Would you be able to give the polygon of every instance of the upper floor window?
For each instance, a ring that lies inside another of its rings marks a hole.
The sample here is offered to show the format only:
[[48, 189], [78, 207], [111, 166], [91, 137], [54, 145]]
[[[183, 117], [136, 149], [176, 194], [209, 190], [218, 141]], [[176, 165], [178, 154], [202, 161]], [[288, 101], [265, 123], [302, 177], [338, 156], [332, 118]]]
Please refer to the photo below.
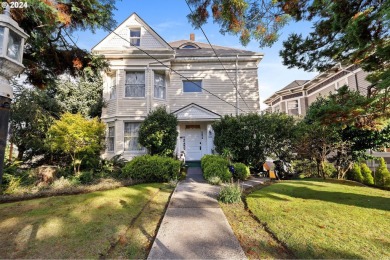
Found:
[[108, 128], [107, 143], [107, 151], [114, 151], [115, 137], [115, 128], [116, 127], [112, 126]]
[[156, 98], [165, 99], [166, 97], [165, 75], [156, 73], [154, 75], [154, 97]]
[[125, 93], [125, 97], [145, 97], [145, 73], [143, 72], [127, 72], [126, 74]]
[[183, 81], [183, 92], [202, 92], [202, 81], [200, 80], [195, 80], [191, 81]]
[[110, 99], [116, 99], [116, 77], [114, 76], [109, 76], [108, 79], [108, 84], [110, 96]]
[[287, 101], [287, 106], [288, 114], [293, 115], [297, 115], [299, 114], [298, 105], [298, 100]]
[[196, 49], [198, 48], [192, 45], [186, 45], [180, 48], [185, 49]]
[[126, 122], [124, 125], [124, 150], [127, 151], [141, 151], [145, 149], [139, 144], [139, 133], [140, 123]]
[[130, 29], [130, 40], [131, 46], [140, 46], [141, 34], [141, 29], [139, 28], [133, 28], [135, 29]]

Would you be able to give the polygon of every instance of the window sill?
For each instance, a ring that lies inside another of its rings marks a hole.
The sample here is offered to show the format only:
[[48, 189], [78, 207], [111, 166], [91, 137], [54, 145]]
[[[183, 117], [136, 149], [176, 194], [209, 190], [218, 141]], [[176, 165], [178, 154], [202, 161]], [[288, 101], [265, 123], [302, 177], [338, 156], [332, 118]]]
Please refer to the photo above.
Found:
[[131, 100], [135, 99], [133, 100], [142, 100], [147, 98], [145, 97], [123, 97], [123, 99]]
[[165, 98], [166, 99], [154, 97], [153, 99], [160, 101], [167, 101], [167, 99]]

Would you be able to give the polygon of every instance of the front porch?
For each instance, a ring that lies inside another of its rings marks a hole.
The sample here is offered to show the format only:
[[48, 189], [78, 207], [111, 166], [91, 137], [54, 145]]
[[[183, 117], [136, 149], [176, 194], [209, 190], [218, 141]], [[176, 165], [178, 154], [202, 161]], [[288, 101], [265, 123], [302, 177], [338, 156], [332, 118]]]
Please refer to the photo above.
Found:
[[177, 139], [175, 152], [178, 156], [183, 153], [185, 154], [186, 161], [199, 161], [205, 154], [214, 154], [214, 132], [212, 128], [212, 123], [220, 118], [220, 115], [213, 112], [193, 103], [173, 112], [177, 117], [179, 122], [177, 129], [179, 134]]

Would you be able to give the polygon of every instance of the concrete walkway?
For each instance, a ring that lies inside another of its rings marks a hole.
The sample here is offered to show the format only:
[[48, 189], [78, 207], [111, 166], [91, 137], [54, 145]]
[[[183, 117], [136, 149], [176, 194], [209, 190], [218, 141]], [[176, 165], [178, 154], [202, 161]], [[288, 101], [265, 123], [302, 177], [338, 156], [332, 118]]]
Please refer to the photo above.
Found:
[[226, 218], [216, 199], [220, 187], [210, 185], [205, 182], [200, 167], [188, 168], [187, 179], [179, 183], [173, 194], [153, 245], [149, 254], [148, 259], [247, 259]]

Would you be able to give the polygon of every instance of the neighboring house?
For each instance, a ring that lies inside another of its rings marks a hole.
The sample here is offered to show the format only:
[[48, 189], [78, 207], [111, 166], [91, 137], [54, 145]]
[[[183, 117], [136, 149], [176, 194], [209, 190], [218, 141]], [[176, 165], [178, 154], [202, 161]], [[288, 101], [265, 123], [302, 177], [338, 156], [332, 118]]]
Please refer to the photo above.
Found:
[[[308, 107], [320, 96], [327, 96], [330, 92], [334, 92], [339, 88], [346, 84], [351, 90], [358, 90], [362, 95], [366, 95], [371, 83], [364, 79], [369, 74], [356, 65], [350, 65], [348, 66], [337, 66], [327, 71], [322, 73], [310, 80], [296, 80], [289, 84], [285, 87], [275, 93], [263, 102], [269, 106], [266, 110], [268, 112], [282, 112], [296, 116], [305, 116]], [[390, 148], [383, 148], [383, 152], [369, 151], [374, 157], [384, 157], [388, 165], [390, 164]], [[369, 166], [375, 168], [376, 166], [375, 161], [369, 161]]]
[[[175, 152], [178, 156], [184, 150], [187, 160], [200, 160], [203, 155], [213, 153], [213, 141], [214, 135], [211, 124], [223, 115], [236, 115], [236, 89], [233, 83], [237, 80], [238, 90], [242, 97], [237, 101], [242, 113], [250, 111], [260, 113], [257, 69], [263, 55], [258, 53], [219, 46], [213, 46], [219, 57], [215, 55], [209, 44], [197, 42], [193, 33], [188, 40], [182, 40], [168, 43], [137, 15], [134, 13], [92, 49], [93, 54], [104, 55], [110, 65], [110, 72], [103, 73], [104, 91], [103, 95], [107, 103], [102, 113], [102, 119], [107, 125], [107, 148], [103, 155], [105, 158], [121, 153], [126, 160], [147, 153], [145, 149], [138, 144], [138, 133], [140, 124], [152, 109], [163, 104], [167, 110], [177, 116], [179, 123], [176, 129], [179, 133]], [[131, 46], [130, 42], [141, 49]], [[212, 92], [214, 96], [206, 91]]]
[[365, 78], [368, 74], [356, 65], [351, 65], [349, 66], [337, 66], [322, 73], [310, 80], [296, 80], [289, 84], [285, 87], [275, 93], [263, 102], [270, 107], [265, 111], [272, 112], [283, 112], [292, 115], [300, 115], [304, 116], [309, 106], [316, 100], [318, 96], [327, 96], [330, 92], [334, 92], [339, 88], [346, 85], [352, 90], [357, 90], [364, 95], [368, 94], [366, 89], [370, 86], [370, 82], [366, 81]]

